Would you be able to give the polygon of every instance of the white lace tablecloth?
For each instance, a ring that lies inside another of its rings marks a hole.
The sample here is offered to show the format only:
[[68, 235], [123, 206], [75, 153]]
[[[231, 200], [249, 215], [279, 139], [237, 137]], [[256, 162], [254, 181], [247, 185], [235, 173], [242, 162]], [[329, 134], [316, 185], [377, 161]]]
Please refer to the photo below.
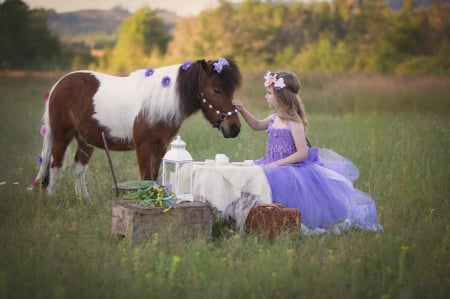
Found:
[[205, 165], [204, 163], [194, 162], [192, 170], [193, 175], [192, 182], [193, 186], [192, 191], [195, 201], [208, 202], [219, 211], [219, 215], [225, 219], [231, 216], [236, 222], [241, 230], [244, 226], [246, 218], [251, 208], [263, 203], [271, 203], [271, 189], [263, 170], [260, 166], [248, 166], [232, 164], [222, 165], [218, 166], [214, 165]]

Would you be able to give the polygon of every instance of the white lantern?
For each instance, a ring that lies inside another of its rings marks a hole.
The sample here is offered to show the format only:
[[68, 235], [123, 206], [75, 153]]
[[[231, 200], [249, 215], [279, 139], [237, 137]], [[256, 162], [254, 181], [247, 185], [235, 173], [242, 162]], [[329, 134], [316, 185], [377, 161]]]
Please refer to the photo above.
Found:
[[191, 154], [185, 149], [186, 143], [178, 135], [175, 140], [171, 142], [171, 149], [165, 154], [163, 158], [162, 181], [163, 186], [170, 186], [173, 193], [175, 193], [178, 202], [185, 201], [193, 201], [192, 188], [192, 170], [193, 160]]

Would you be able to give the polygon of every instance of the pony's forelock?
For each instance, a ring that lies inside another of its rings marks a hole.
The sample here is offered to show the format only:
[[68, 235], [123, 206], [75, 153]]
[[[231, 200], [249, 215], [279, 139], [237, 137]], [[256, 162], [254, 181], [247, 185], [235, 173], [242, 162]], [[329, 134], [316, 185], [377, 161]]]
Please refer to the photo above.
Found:
[[228, 92], [232, 92], [236, 89], [240, 87], [242, 83], [242, 77], [239, 69], [235, 61], [231, 59], [227, 58], [229, 65], [223, 67], [222, 71], [218, 74], [220, 77], [223, 84], [223, 88]]

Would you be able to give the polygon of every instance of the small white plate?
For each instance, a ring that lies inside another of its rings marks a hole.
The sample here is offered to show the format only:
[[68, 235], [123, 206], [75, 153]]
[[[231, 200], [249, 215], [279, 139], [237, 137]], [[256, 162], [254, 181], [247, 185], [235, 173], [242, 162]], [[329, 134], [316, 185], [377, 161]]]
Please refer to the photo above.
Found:
[[204, 162], [205, 165], [214, 166], [216, 163], [214, 159], [206, 159]]
[[241, 163], [245, 166], [251, 166], [255, 165], [253, 160], [245, 160]]

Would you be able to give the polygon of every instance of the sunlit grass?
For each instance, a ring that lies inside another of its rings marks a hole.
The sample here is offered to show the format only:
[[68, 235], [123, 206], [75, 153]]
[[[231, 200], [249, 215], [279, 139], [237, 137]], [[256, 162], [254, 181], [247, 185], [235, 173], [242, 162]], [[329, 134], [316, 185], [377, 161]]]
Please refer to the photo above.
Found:
[[[311, 74], [302, 79], [302, 96], [309, 114], [310, 125], [309, 137], [313, 145], [330, 148], [351, 159], [360, 169], [361, 175], [355, 186], [370, 194], [375, 200], [385, 232], [378, 234], [354, 231], [340, 235], [296, 238], [285, 235], [272, 244], [256, 236], [233, 234], [213, 240], [183, 240], [167, 235], [159, 235], [136, 247], [116, 240], [110, 236], [111, 208], [114, 197], [112, 177], [104, 151], [96, 151], [89, 167], [87, 178], [93, 203], [88, 204], [75, 197], [70, 170], [64, 174], [54, 197], [49, 198], [38, 192], [30, 192], [25, 190], [37, 172], [36, 158], [41, 149], [40, 122], [44, 102], [42, 98], [55, 78], [0, 78], [0, 116], [2, 123], [0, 130], [0, 182], [5, 182], [0, 188], [0, 298], [317, 298], [445, 298], [449, 291], [450, 231], [448, 219], [450, 124], [449, 112], [450, 100], [448, 79], [422, 78], [323, 76]], [[266, 137], [264, 132], [252, 132], [245, 123], [237, 139], [225, 139], [198, 114], [185, 122], [180, 132], [195, 160], [203, 160], [223, 151], [233, 162], [264, 156]], [[266, 107], [260, 76], [248, 75], [237, 96], [261, 118], [271, 112]], [[136, 179], [138, 175], [135, 153], [111, 153], [118, 180]]]

